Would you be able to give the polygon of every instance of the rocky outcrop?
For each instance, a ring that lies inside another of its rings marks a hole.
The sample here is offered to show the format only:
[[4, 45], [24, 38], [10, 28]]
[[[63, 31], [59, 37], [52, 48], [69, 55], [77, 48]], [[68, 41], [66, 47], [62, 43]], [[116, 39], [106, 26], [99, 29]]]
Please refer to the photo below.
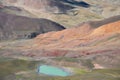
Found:
[[53, 31], [57, 31], [65, 29], [63, 26], [52, 21], [45, 19], [40, 19], [30, 18], [19, 16], [12, 15], [1, 12], [0, 13], [0, 40], [9, 39], [21, 39], [28, 38], [32, 38], [39, 34], [48, 32]]

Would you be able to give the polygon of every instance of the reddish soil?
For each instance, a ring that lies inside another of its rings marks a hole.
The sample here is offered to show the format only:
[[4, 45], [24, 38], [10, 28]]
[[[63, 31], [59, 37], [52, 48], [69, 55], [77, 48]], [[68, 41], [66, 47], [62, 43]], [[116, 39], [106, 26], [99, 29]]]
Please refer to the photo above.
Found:
[[[120, 21], [116, 21], [108, 24], [103, 25], [97, 28], [92, 28], [92, 26], [85, 24], [79, 27], [68, 29], [67, 29], [60, 31], [54, 32], [50, 32], [43, 34], [40, 35], [35, 38], [33, 43], [34, 43], [31, 48], [29, 46], [29, 49], [27, 53], [24, 53], [24, 55], [32, 57], [42, 57], [40, 56], [48, 57], [46, 56], [50, 57], [55, 56], [53, 57], [60, 56], [64, 56], [76, 58], [82, 56], [94, 54], [105, 54], [103, 53], [119, 54], [120, 48], [119, 49], [120, 45]], [[27, 46], [26, 48], [28, 48]]]

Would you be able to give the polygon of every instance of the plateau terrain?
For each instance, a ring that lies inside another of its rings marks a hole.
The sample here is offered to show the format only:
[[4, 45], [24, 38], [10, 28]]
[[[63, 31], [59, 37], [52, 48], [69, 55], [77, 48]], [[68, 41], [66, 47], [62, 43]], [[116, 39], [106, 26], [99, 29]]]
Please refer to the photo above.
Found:
[[0, 0], [0, 80], [120, 80], [120, 22], [120, 0]]

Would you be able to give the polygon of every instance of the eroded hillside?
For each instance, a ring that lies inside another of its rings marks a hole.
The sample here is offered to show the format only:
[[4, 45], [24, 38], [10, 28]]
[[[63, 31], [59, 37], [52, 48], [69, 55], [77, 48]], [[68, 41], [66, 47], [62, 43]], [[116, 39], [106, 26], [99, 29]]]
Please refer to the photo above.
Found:
[[[114, 1], [110, 0], [100, 0], [98, 4], [98, 0], [5, 0], [7, 1], [2, 0], [3, 4], [9, 6], [13, 6], [22, 8], [28, 12], [23, 14], [27, 14], [23, 16], [26, 16], [40, 18], [46, 18], [57, 22], [67, 27], [67, 28], [76, 26], [77, 25], [81, 22], [84, 22], [92, 20], [98, 20], [106, 18], [113, 16], [120, 15], [119, 2], [119, 0]], [[13, 13], [15, 14], [17, 13], [17, 15], [20, 13], [15, 12]], [[29, 14], [31, 15], [26, 15]], [[8, 11], [7, 13], [9, 13]]]

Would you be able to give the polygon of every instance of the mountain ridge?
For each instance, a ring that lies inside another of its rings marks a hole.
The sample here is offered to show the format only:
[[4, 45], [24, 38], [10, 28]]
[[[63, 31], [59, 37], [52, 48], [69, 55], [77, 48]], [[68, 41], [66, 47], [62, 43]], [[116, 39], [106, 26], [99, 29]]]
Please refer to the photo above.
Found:
[[[1, 34], [0, 38], [1, 40], [4, 39], [2, 40], [7, 39], [18, 39], [16, 38], [20, 39], [18, 38], [23, 39], [28, 38], [32, 38], [39, 34], [44, 33], [51, 31], [54, 31], [61, 30], [65, 29], [63, 26], [55, 22], [51, 21], [50, 20], [41, 18], [41, 19], [34, 18], [30, 18], [26, 17], [13, 15], [4, 13], [5, 12], [0, 12], [0, 21], [1, 19], [0, 25], [0, 29], [1, 31], [0, 36]], [[44, 24], [45, 23], [47, 24]]]

